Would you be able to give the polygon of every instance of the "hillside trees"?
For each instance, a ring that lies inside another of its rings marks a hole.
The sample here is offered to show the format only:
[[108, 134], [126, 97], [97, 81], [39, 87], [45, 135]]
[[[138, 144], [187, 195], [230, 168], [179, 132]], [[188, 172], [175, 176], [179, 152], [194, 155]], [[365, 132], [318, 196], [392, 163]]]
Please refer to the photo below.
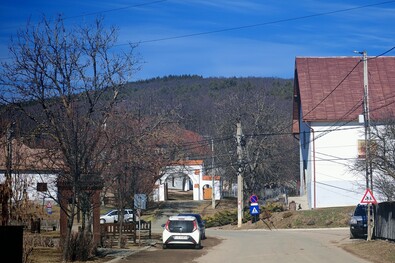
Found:
[[[216, 138], [221, 137], [227, 139], [218, 143], [216, 152], [217, 160], [223, 171], [223, 177], [234, 182], [236, 181], [237, 170], [241, 164], [244, 173], [244, 192], [246, 195], [262, 191], [265, 187], [280, 186], [291, 188], [296, 185], [297, 175], [295, 172], [297, 167], [297, 148], [294, 140], [287, 131], [289, 130], [289, 114], [278, 99], [264, 92], [258, 93], [252, 90], [244, 89], [240, 89], [238, 93], [229, 94], [226, 100], [217, 105], [218, 122], [216, 124], [217, 131]], [[244, 135], [244, 159], [240, 165], [237, 161], [236, 150], [236, 141], [231, 135], [235, 133], [237, 121], [241, 122]]]
[[[35, 25], [28, 24], [25, 29], [18, 31], [16, 38], [12, 39], [9, 49], [12, 60], [3, 62], [0, 77], [0, 84], [4, 92], [3, 100], [8, 104], [14, 104], [33, 124], [33, 129], [27, 130], [25, 136], [38, 136], [45, 137], [47, 151], [58, 154], [47, 154], [60, 159], [63, 166], [58, 181], [67, 183], [72, 190], [71, 204], [65, 207], [60, 207], [68, 214], [67, 234], [63, 244], [63, 261], [71, 260], [73, 251], [69, 251], [71, 239], [71, 231], [77, 210], [78, 200], [89, 198], [81, 187], [88, 182], [100, 182], [100, 174], [106, 155], [104, 150], [108, 143], [104, 127], [118, 96], [120, 86], [127, 82], [136, 65], [132, 47], [121, 54], [114, 52], [113, 48], [117, 40], [117, 30], [113, 28], [104, 28], [103, 19], [99, 18], [91, 25], [81, 25], [73, 27], [66, 27], [61, 17], [51, 20], [43, 17], [41, 21]], [[88, 213], [91, 208], [78, 207], [84, 213]], [[87, 233], [91, 229], [88, 224]], [[85, 223], [90, 224], [90, 220]]]
[[[296, 186], [298, 175], [298, 148], [295, 140], [290, 133], [290, 126], [293, 93], [292, 80], [273, 78], [258, 78], [254, 77], [242, 78], [203, 78], [196, 76], [188, 76], [178, 77], [173, 76], [142, 82], [130, 83], [125, 86], [126, 94], [136, 103], [137, 98], [141, 107], [141, 113], [151, 113], [157, 109], [175, 107], [179, 113], [180, 121], [186, 129], [194, 131], [202, 135], [206, 144], [209, 148], [212, 140], [214, 147], [214, 171], [208, 170], [217, 174], [221, 171], [222, 178], [231, 179], [235, 181], [237, 164], [235, 132], [237, 119], [241, 121], [247, 144], [249, 172], [245, 175], [251, 177], [246, 182], [250, 188], [245, 191], [251, 191], [270, 185], [286, 185], [291, 188]], [[205, 154], [192, 157], [206, 160], [206, 168], [211, 169], [212, 157], [210, 150]]]

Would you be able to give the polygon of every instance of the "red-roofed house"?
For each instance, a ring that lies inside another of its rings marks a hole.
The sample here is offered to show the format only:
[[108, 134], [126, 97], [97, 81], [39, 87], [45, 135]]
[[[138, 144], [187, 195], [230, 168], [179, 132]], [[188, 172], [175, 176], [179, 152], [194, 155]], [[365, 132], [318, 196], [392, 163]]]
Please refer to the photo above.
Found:
[[[309, 208], [344, 206], [354, 205], [360, 202], [365, 191], [366, 185], [365, 174], [358, 174], [350, 168], [357, 158], [361, 157], [365, 135], [364, 123], [359, 123], [359, 115], [363, 115], [364, 78], [362, 57], [297, 57], [295, 63], [293, 118], [293, 125], [292, 130], [299, 140], [300, 152], [300, 195], [306, 197]], [[369, 57], [367, 61], [370, 117], [371, 121], [379, 121], [392, 116], [395, 111], [395, 57]]]

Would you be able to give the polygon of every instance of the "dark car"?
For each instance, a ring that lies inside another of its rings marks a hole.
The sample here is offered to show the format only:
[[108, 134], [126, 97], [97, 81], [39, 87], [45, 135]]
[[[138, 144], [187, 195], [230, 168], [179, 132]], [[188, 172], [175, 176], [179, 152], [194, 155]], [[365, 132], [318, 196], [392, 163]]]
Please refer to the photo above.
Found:
[[[363, 238], [367, 237], [367, 207], [369, 207], [365, 204], [358, 204], [355, 209], [350, 220], [350, 238]], [[373, 211], [373, 205], [372, 207], [371, 205], [372, 209]], [[372, 212], [371, 215], [373, 216]]]
[[205, 230], [205, 222], [202, 218], [200, 214], [188, 213], [181, 213], [177, 215], [180, 216], [193, 216], [197, 219], [198, 225], [201, 235], [201, 239], [206, 239]]

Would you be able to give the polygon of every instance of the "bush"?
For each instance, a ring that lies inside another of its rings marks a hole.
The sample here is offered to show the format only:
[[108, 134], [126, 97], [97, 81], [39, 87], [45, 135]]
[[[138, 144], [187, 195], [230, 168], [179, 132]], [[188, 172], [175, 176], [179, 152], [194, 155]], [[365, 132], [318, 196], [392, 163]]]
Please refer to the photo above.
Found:
[[229, 211], [223, 211], [216, 213], [214, 216], [210, 216], [203, 219], [206, 220], [206, 227], [212, 227], [221, 226], [229, 224], [235, 224], [233, 223], [237, 222], [237, 210], [233, 210]]
[[284, 204], [279, 202], [275, 202], [271, 203], [268, 202], [266, 206], [266, 209], [272, 212], [280, 212], [285, 211], [284, 206]]
[[72, 261], [86, 261], [90, 258], [94, 256], [95, 256], [97, 248], [93, 241], [93, 237], [91, 232], [85, 231], [80, 231], [78, 232], [73, 232], [70, 241], [69, 251], [69, 255], [67, 255], [68, 259]]

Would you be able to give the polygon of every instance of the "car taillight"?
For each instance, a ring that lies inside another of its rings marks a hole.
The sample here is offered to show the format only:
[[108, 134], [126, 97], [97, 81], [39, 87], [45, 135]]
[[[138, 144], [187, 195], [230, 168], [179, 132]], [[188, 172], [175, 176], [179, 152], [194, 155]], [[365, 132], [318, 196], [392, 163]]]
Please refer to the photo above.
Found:
[[198, 229], [196, 221], [193, 221], [193, 231], [196, 231]]
[[165, 225], [165, 229], [168, 231], [170, 231], [169, 228], [170, 219], [169, 221], [168, 219]]

